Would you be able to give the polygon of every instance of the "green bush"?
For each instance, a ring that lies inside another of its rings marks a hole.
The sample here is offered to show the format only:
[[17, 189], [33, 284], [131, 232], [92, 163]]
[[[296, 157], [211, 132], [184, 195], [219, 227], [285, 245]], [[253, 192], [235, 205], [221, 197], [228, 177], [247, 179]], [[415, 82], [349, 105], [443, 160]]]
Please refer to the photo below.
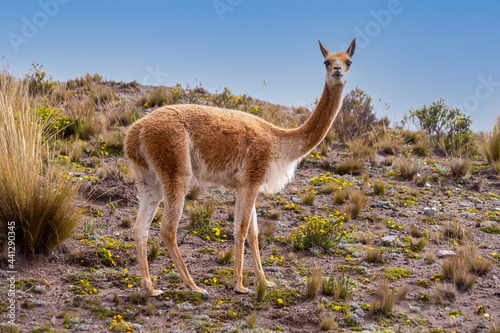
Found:
[[404, 117], [403, 124], [410, 122], [414, 123], [419, 129], [427, 131], [433, 138], [435, 142], [442, 141], [446, 150], [459, 150], [472, 142], [471, 118], [463, 113], [458, 108], [452, 109], [447, 106], [443, 98], [434, 102], [429, 106], [425, 105], [421, 108], [407, 112]]
[[318, 216], [313, 216], [308, 220], [306, 224], [300, 226], [298, 231], [294, 229], [294, 231], [291, 235], [289, 244], [293, 249], [297, 251], [305, 249], [321, 250], [330, 251], [345, 237], [346, 233], [343, 229], [343, 217], [335, 218], [326, 218]]

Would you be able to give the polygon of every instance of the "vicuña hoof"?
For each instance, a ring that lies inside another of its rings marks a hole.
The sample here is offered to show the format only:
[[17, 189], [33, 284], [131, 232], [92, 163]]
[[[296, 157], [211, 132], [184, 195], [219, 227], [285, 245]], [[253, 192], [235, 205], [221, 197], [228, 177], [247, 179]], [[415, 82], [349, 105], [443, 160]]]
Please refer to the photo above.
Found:
[[252, 291], [250, 289], [243, 287], [235, 287], [234, 289], [235, 293], [240, 294], [248, 294]]
[[189, 288], [191, 291], [200, 293], [205, 294], [210, 294], [204, 289], [200, 288], [196, 286], [189, 286]]
[[271, 281], [266, 281], [266, 286], [268, 287], [272, 287], [270, 288], [275, 287], [276, 287], [276, 283], [275, 283]]
[[149, 296], [157, 296], [163, 293], [162, 292], [161, 290], [157, 290], [153, 289], [154, 290], [148, 290], [147, 293]]

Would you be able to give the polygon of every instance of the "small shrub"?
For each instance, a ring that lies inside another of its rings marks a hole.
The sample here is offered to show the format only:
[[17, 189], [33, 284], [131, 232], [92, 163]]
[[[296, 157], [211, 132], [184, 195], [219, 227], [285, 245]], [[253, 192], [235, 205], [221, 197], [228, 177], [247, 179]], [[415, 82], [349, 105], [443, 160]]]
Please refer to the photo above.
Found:
[[379, 180], [378, 180], [376, 181], [375, 182], [373, 188], [374, 189], [374, 193], [380, 196], [385, 195], [386, 191], [386, 185], [383, 181]]
[[339, 241], [345, 237], [345, 233], [343, 229], [343, 224], [341, 219], [328, 218], [329, 219], [318, 216], [313, 216], [307, 221], [306, 225], [301, 225], [298, 231], [294, 230], [290, 237], [289, 245], [295, 250], [297, 251], [305, 249], [318, 249], [327, 251], [331, 251]]
[[311, 205], [310, 206], [314, 204], [315, 198], [316, 197], [314, 192], [312, 191], [308, 191], [300, 198], [302, 198], [302, 202], [307, 205]]
[[404, 158], [399, 158], [395, 163], [396, 168], [399, 173], [400, 173], [401, 177], [405, 179], [406, 180], [413, 180], [416, 175], [417, 175], [418, 171], [418, 166], [414, 164], [409, 160]]
[[310, 276], [307, 280], [306, 287], [306, 297], [310, 299], [315, 298], [321, 286], [322, 280], [322, 272], [320, 268], [315, 268], [312, 273], [311, 278]]
[[472, 122], [471, 118], [460, 111], [460, 109], [450, 109], [445, 103], [444, 98], [434, 102], [429, 106], [424, 106], [418, 109], [410, 111], [404, 116], [404, 122], [410, 121], [417, 125], [420, 129], [427, 131], [434, 139], [443, 138], [445, 149], [454, 149], [458, 147], [462, 147], [472, 141], [472, 133], [471, 126]]
[[354, 175], [360, 175], [363, 167], [363, 163], [362, 162], [351, 157], [348, 157], [341, 162], [336, 164], [334, 169], [337, 174], [343, 175], [347, 174]]
[[335, 300], [339, 299], [345, 302], [348, 302], [354, 292], [354, 288], [355, 284], [348, 276], [344, 274], [337, 276], [332, 273], [331, 276], [323, 280], [322, 285], [322, 292], [326, 295], [333, 296]]
[[345, 142], [350, 139], [362, 136], [362, 135], [371, 131], [376, 127], [386, 122], [386, 120], [378, 120], [374, 112], [374, 108], [371, 102], [372, 98], [362, 90], [358, 88], [356, 88], [345, 95], [342, 105], [335, 122], [333, 123], [333, 127], [338, 136], [341, 141]]

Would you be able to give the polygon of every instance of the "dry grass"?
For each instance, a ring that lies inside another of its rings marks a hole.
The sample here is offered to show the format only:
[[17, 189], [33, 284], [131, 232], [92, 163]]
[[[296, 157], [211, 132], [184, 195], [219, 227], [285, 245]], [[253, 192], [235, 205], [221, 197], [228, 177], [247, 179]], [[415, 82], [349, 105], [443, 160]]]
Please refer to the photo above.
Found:
[[[78, 212], [79, 208], [76, 203], [78, 188], [55, 164], [49, 156], [48, 161], [43, 161], [44, 137], [45, 130], [52, 125], [51, 118], [44, 122], [31, 110], [37, 108], [27, 91], [26, 85], [4, 73], [0, 88], [0, 153], [5, 162], [0, 167], [0, 212], [1, 230], [7, 234], [7, 221], [16, 221], [16, 249], [21, 252], [38, 253], [48, 253], [55, 247], [70, 236], [81, 221], [81, 216]], [[43, 163], [49, 163], [46, 168]]]
[[465, 226], [458, 222], [459, 221], [454, 221], [452, 222], [446, 222], [443, 224], [444, 228], [442, 232], [443, 236], [449, 239], [457, 239], [462, 241], [466, 240], [468, 232], [466, 230]]
[[360, 137], [355, 139], [348, 141], [347, 146], [349, 150], [351, 157], [356, 160], [365, 161], [369, 160], [375, 156], [376, 152], [374, 148], [369, 146], [363, 138]]
[[325, 141], [322, 141], [319, 146], [320, 152], [321, 155], [326, 156], [327, 156], [329, 148], [329, 144]]
[[452, 157], [447, 163], [451, 170], [452, 177], [456, 177], [461, 178], [465, 176], [468, 172], [472, 163], [472, 161], [467, 157]]
[[495, 126], [491, 132], [487, 132], [483, 134], [483, 140], [480, 140], [479, 149], [481, 153], [485, 158], [489, 164], [496, 173], [500, 173], [500, 117], [497, 115]]
[[369, 202], [369, 198], [365, 195], [359, 190], [353, 189], [349, 194], [349, 201], [344, 204], [341, 211], [345, 213], [351, 217], [351, 218], [355, 218]]
[[160, 243], [156, 240], [152, 242], [148, 259], [152, 261], [153, 260], [157, 258], [159, 254], [160, 248]]
[[261, 302], [263, 301], [266, 295], [267, 285], [265, 281], [261, 280], [260, 279], [257, 285], [257, 290], [256, 292], [258, 301]]
[[341, 204], [343, 203], [348, 199], [350, 191], [352, 191], [353, 190], [349, 187], [344, 187], [338, 190], [337, 190], [333, 196], [334, 203]]
[[402, 151], [404, 146], [404, 139], [401, 137], [396, 135], [394, 136], [389, 136], [384, 139], [380, 144], [380, 150], [386, 154], [391, 155], [397, 156], [397, 155], [401, 154]]
[[454, 284], [448, 283], [436, 283], [433, 290], [433, 295], [434, 299], [437, 304], [447, 306], [454, 302], [457, 296], [457, 290]]
[[321, 286], [322, 282], [322, 272], [321, 268], [315, 268], [312, 273], [311, 278], [310, 276], [307, 280], [306, 287], [306, 297], [309, 299], [315, 298]]
[[281, 215], [281, 210], [277, 209], [271, 209], [270, 211], [269, 209], [268, 216], [271, 218], [275, 220], [276, 220], [280, 219]]
[[320, 193], [324, 194], [328, 194], [332, 193], [338, 189], [339, 185], [339, 184], [333, 181], [329, 181], [329, 182], [323, 185], [319, 190]]
[[349, 174], [350, 175], [357, 175], [361, 174], [363, 166], [362, 162], [351, 157], [348, 157], [335, 165], [335, 169], [334, 167], [335, 172], [341, 175]]
[[187, 200], [197, 200], [201, 192], [201, 187], [194, 185], [186, 195], [185, 198]]
[[438, 260], [438, 259], [435, 253], [430, 251], [427, 251], [424, 257], [428, 265], [429, 264], [433, 264], [437, 262]]
[[328, 316], [328, 315], [323, 314], [321, 315], [320, 316], [320, 329], [324, 331], [330, 331], [337, 326], [335, 319], [336, 318], [332, 315]]
[[376, 180], [373, 186], [374, 193], [380, 196], [385, 195], [386, 191], [386, 183], [380, 180]]
[[470, 249], [465, 248], [461, 248], [458, 254], [453, 256], [448, 256], [443, 264], [442, 268], [442, 272], [443, 278], [453, 282], [459, 291], [467, 291], [472, 288], [476, 281], [477, 276], [471, 272], [471, 266], [470, 259], [471, 253]]
[[409, 160], [405, 158], [399, 158], [395, 163], [396, 170], [400, 173], [401, 177], [405, 179], [406, 180], [413, 180], [417, 174], [418, 172], [418, 166]]
[[310, 191], [307, 191], [306, 193], [301, 196], [302, 202], [307, 205], [311, 206], [314, 204], [315, 200], [316, 197], [314, 192]]
[[220, 264], [225, 265], [229, 263], [233, 260], [235, 252], [234, 247], [231, 247], [231, 248], [221, 251], [217, 254], [218, 260]]
[[373, 313], [378, 314], [387, 314], [391, 312], [395, 303], [399, 300], [401, 300], [405, 298], [408, 292], [408, 288], [407, 286], [399, 288], [398, 290], [391, 289], [389, 281], [385, 279], [378, 284], [374, 294], [374, 298], [372, 304], [372, 309]]
[[152, 91], [148, 93], [144, 94], [138, 99], [137, 104], [144, 107], [157, 107], [172, 104], [173, 98], [171, 91], [166, 87], [153, 87]]
[[388, 256], [384, 254], [385, 251], [379, 247], [368, 247], [364, 253], [363, 254], [363, 259], [368, 262], [371, 263], [382, 263], [387, 262], [388, 258]]
[[430, 175], [428, 174], [424, 174], [422, 175], [418, 175], [415, 177], [415, 181], [416, 185], [422, 187], [426, 185], [430, 177]]
[[246, 322], [247, 327], [252, 328], [256, 327], [255, 326], [256, 321], [258, 317], [257, 313], [258, 312], [254, 311], [247, 317]]
[[428, 242], [426, 238], [424, 237], [416, 239], [411, 238], [410, 243], [411, 241], [411, 249], [417, 252], [422, 252], [426, 246]]
[[206, 222], [210, 221], [215, 211], [215, 201], [211, 200], [207, 201], [205, 200], [201, 205], [195, 202], [191, 205], [187, 207], [188, 216], [190, 221], [190, 225], [195, 228], [201, 224], [208, 223]]
[[432, 142], [430, 137], [426, 134], [421, 134], [416, 140], [412, 146], [412, 149], [415, 154], [419, 156], [426, 157], [430, 155], [432, 153], [434, 146]]

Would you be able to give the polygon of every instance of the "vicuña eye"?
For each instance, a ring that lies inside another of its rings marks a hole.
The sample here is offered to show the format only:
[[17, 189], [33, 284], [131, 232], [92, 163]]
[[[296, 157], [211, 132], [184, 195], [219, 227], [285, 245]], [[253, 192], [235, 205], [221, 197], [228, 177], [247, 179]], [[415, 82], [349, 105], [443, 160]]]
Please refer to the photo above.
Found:
[[324, 64], [326, 67], [330, 66], [330, 62], [329, 61], [325, 61]]
[[346, 62], [347, 67], [349, 68], [351, 66], [352, 62], [348, 60]]

